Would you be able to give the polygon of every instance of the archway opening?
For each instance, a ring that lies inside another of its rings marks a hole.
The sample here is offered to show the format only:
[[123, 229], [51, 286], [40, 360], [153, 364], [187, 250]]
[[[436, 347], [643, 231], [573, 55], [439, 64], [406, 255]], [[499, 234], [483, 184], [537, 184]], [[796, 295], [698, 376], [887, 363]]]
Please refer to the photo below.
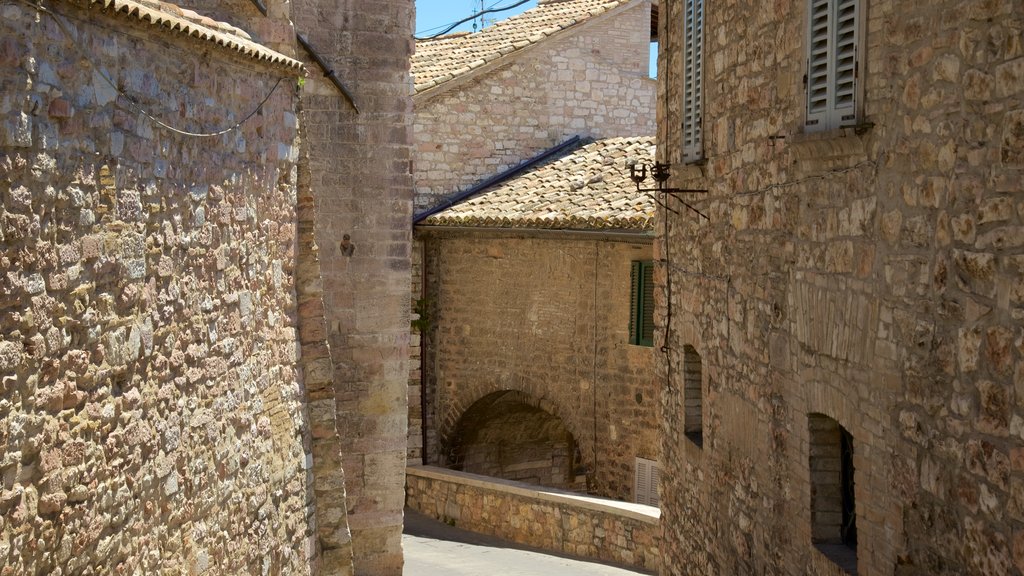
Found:
[[574, 490], [585, 490], [585, 479], [578, 469], [579, 459], [576, 441], [560, 418], [538, 407], [528, 404], [523, 394], [509, 391], [491, 394], [474, 403], [462, 416], [448, 442], [448, 467], [467, 472], [543, 486]]

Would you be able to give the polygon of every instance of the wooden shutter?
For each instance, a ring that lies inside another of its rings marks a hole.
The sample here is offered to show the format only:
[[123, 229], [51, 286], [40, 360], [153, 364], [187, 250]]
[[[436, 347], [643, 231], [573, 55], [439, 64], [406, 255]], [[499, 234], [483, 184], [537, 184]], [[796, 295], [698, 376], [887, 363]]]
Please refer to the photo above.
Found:
[[807, 105], [805, 125], [811, 130], [826, 130], [856, 124], [856, 109], [859, 20], [859, 0], [808, 0], [807, 68], [806, 87]]
[[649, 497], [650, 505], [658, 507], [660, 506], [660, 497], [659, 493], [660, 477], [660, 466], [655, 462], [651, 462], [651, 475]]
[[654, 292], [653, 261], [633, 261], [631, 271], [630, 320], [629, 329], [629, 343], [636, 345], [652, 346], [654, 329]]
[[685, 5], [684, 24], [684, 60], [683, 83], [683, 155], [685, 163], [701, 159], [703, 155], [702, 128], [702, 97], [704, 0], [687, 0]]
[[855, 104], [857, 67], [858, 0], [835, 0], [833, 47], [834, 46], [832, 89], [833, 99], [830, 122], [831, 128], [856, 124]]
[[807, 40], [807, 74], [806, 81], [807, 107], [805, 125], [812, 129], [824, 130], [828, 128], [829, 102], [829, 94], [830, 28], [831, 0], [809, 0], [809, 13], [808, 18], [809, 26]]
[[635, 471], [634, 494], [636, 503], [654, 506], [659, 506], [660, 500], [658, 491], [660, 479], [660, 469], [657, 462], [652, 460], [636, 457], [635, 460]]
[[643, 275], [642, 276], [642, 283], [640, 315], [641, 322], [640, 339], [639, 344], [653, 347], [654, 319], [654, 295], [653, 262], [642, 262]]
[[641, 290], [640, 284], [642, 277], [642, 262], [633, 260], [631, 268], [630, 320], [629, 323], [629, 342], [632, 344], [639, 344], [640, 316], [638, 312], [640, 310]]
[[636, 502], [642, 504], [648, 504], [650, 476], [650, 468], [649, 461], [641, 458], [635, 458], [635, 473], [634, 494]]

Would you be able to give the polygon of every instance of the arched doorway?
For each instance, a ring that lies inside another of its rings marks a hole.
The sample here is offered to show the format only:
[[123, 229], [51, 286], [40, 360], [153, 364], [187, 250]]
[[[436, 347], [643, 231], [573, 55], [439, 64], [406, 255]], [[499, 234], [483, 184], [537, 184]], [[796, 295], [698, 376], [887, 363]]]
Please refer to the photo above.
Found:
[[582, 470], [578, 469], [579, 461], [576, 440], [560, 418], [539, 407], [528, 395], [514, 391], [502, 391], [487, 395], [470, 406], [463, 414], [446, 444], [447, 467], [462, 471], [555, 488], [585, 490], [586, 482]]

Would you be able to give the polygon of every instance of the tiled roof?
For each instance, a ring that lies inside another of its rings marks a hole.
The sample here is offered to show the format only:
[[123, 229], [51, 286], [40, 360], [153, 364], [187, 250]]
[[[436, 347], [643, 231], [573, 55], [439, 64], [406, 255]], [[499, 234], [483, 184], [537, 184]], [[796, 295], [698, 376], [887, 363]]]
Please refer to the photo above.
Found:
[[635, 184], [630, 180], [627, 158], [648, 159], [653, 157], [654, 137], [620, 137], [596, 141], [513, 179], [496, 185], [471, 198], [424, 220], [421, 225], [432, 226], [568, 229], [585, 230], [625, 230], [652, 231], [656, 204], [650, 195], [637, 192]]
[[245, 57], [272, 65], [298, 71], [303, 69], [302, 63], [281, 54], [253, 41], [247, 33], [230, 25], [210, 19], [193, 11], [181, 8], [173, 4], [156, 0], [62, 0], [66, 3], [104, 11], [115, 16], [133, 19], [146, 23], [164, 33], [197, 39], [240, 54]]
[[431, 40], [416, 41], [416, 51], [412, 59], [412, 69], [416, 94], [429, 89], [481, 67], [499, 58], [534, 44], [553, 34], [617, 7], [628, 3], [633, 0], [567, 0], [542, 5], [518, 15], [496, 23], [478, 32], [447, 35]]

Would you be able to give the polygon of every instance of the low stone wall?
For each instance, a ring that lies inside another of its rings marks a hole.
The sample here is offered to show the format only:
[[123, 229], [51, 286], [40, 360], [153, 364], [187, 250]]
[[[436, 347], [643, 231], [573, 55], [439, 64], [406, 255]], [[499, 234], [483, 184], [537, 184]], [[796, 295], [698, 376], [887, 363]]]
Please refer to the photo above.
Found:
[[416, 510], [464, 529], [504, 538], [514, 542], [554, 552], [626, 565], [647, 571], [657, 572], [660, 559], [660, 511], [653, 507], [546, 489], [541, 490], [529, 485], [438, 468], [417, 466], [407, 468], [406, 505]]

